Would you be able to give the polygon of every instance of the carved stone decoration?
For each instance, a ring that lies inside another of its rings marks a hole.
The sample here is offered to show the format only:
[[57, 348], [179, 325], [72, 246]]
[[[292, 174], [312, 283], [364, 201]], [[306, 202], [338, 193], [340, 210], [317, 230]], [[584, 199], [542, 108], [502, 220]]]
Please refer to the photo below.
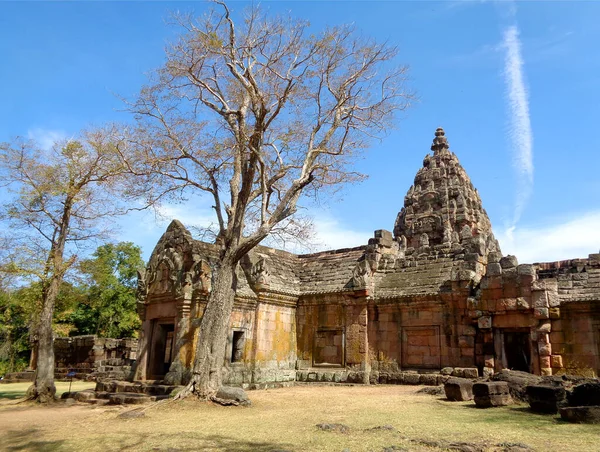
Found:
[[447, 224], [444, 228], [443, 239], [443, 243], [446, 244], [451, 244], [452, 242], [452, 231], [450, 225]]
[[398, 240], [399, 241], [400, 249], [405, 250], [406, 250], [407, 246], [407, 240], [405, 236], [403, 235], [401, 235]]
[[473, 236], [472, 230], [470, 226], [468, 225], [464, 225], [461, 230], [460, 237], [461, 237], [461, 241], [467, 240], [472, 238]]
[[449, 244], [453, 247], [461, 247], [461, 233], [465, 225], [480, 235], [485, 245], [484, 254], [495, 248], [497, 244], [491, 229], [491, 223], [481, 203], [480, 197], [454, 153], [450, 152], [447, 138], [443, 129], [437, 128], [431, 149], [434, 155], [429, 154], [423, 161], [423, 167], [419, 170], [412, 186], [404, 199], [404, 206], [396, 220], [393, 233], [396, 238], [406, 237], [408, 248], [423, 248], [422, 234], [427, 234], [430, 249], [424, 251], [428, 253], [438, 252], [438, 245]]
[[138, 277], [137, 284], [136, 297], [137, 301], [141, 303], [145, 303], [146, 299], [147, 299], [148, 289], [146, 282], [146, 275], [145, 271], [137, 270], [137, 279]]
[[363, 260], [359, 260], [354, 268], [351, 281], [350, 286], [355, 289], [363, 289], [368, 288], [372, 272], [370, 265], [366, 259], [361, 259]]
[[[254, 254], [253, 258], [249, 253], [241, 259], [240, 264], [241, 267], [251, 288], [256, 292], [270, 288], [270, 271], [265, 257], [260, 254], [257, 260]], [[256, 259], [254, 263], [252, 259]]]
[[150, 276], [148, 282], [148, 293], [159, 295], [168, 293], [181, 294], [182, 289], [181, 270], [182, 272], [183, 263], [181, 255], [174, 248], [166, 248], [154, 259], [149, 263]]
[[428, 247], [429, 245], [429, 238], [427, 234], [425, 233], [424, 233], [420, 235], [419, 240], [419, 246], [422, 247]]
[[211, 292], [212, 284], [212, 269], [209, 263], [205, 260], [196, 255], [194, 257], [194, 262], [189, 273], [190, 274], [193, 291], [205, 295]]
[[253, 284], [259, 288], [265, 288], [270, 286], [270, 274], [268, 266], [265, 257], [261, 256], [253, 266], [251, 270], [251, 277]]

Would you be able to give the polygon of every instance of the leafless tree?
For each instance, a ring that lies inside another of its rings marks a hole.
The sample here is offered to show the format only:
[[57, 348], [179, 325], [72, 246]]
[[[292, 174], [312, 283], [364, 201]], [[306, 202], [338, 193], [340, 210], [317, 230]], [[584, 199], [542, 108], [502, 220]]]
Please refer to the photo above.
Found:
[[352, 169], [352, 164], [374, 138], [379, 138], [394, 125], [395, 113], [408, 107], [413, 96], [405, 88], [407, 67], [393, 65], [398, 49], [362, 36], [351, 25], [331, 28], [312, 35], [307, 22], [280, 17], [268, 17], [258, 6], [247, 10], [239, 21], [234, 21], [227, 4], [215, 0], [215, 8], [199, 19], [181, 15], [176, 18], [184, 32], [179, 40], [168, 49], [165, 65], [154, 73], [150, 82], [130, 105], [138, 123], [127, 131], [128, 147], [119, 148], [132, 173], [137, 175], [151, 201], [182, 197], [190, 190], [212, 196], [215, 215], [215, 242], [220, 252], [211, 293], [201, 323], [192, 380], [180, 396], [195, 393], [203, 398], [211, 397], [221, 385], [221, 368], [224, 358], [228, 325], [237, 284], [235, 269], [240, 259], [270, 234], [280, 233], [284, 224], [293, 226], [300, 196], [311, 196], [328, 187], [359, 180], [363, 177]]
[[126, 206], [121, 206], [122, 199], [118, 193], [126, 173], [118, 156], [110, 130], [98, 130], [83, 133], [80, 139], [56, 144], [51, 150], [45, 151], [32, 142], [20, 140], [10, 143], [0, 144], [0, 176], [4, 186], [12, 196], [0, 213], [0, 219], [5, 227], [5, 239], [9, 240], [9, 248], [4, 249], [1, 271], [15, 275], [26, 280], [38, 281], [41, 288], [39, 296], [41, 311], [35, 325], [37, 367], [34, 382], [28, 391], [29, 398], [45, 403], [53, 401], [55, 396], [53, 335], [52, 326], [53, 312], [60, 285], [67, 272], [77, 260], [77, 254], [88, 241], [104, 237], [110, 226], [107, 220], [117, 214], [126, 212]]

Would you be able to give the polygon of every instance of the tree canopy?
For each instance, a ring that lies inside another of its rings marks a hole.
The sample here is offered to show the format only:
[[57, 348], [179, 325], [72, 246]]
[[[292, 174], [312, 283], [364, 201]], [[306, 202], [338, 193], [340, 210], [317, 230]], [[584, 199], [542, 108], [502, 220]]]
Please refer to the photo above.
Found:
[[136, 308], [137, 270], [143, 268], [144, 264], [139, 247], [130, 242], [122, 242], [117, 244], [106, 244], [97, 248], [92, 257], [81, 262], [79, 266], [81, 274], [84, 278], [85, 297], [77, 306], [70, 317], [78, 334], [93, 334], [103, 337], [121, 338], [137, 336], [140, 323]]
[[[231, 312], [237, 284], [236, 267], [243, 257], [266, 237], [287, 232], [299, 234], [296, 219], [299, 199], [315, 195], [323, 190], [362, 179], [352, 165], [374, 138], [381, 138], [395, 124], [396, 114], [411, 105], [412, 93], [405, 86], [407, 67], [395, 64], [397, 48], [364, 36], [351, 26], [330, 27], [319, 32], [311, 32], [308, 22], [287, 17], [271, 17], [258, 6], [252, 6], [235, 19], [225, 2], [215, 0], [214, 7], [197, 20], [189, 14], [176, 16], [182, 35], [167, 50], [166, 63], [153, 74], [148, 84], [129, 105], [136, 118], [136, 126], [124, 127], [118, 148], [123, 160], [151, 203], [168, 199], [180, 199], [192, 192], [211, 197], [215, 216], [213, 232], [219, 252], [219, 262], [213, 270], [212, 290], [200, 325], [192, 380], [179, 397], [194, 392], [205, 398], [214, 395], [221, 383], [221, 372], [213, 371], [222, 367]], [[172, 370], [182, 365], [175, 361]]]
[[85, 132], [78, 138], [55, 144], [50, 150], [41, 149], [35, 142], [20, 140], [0, 145], [0, 176], [11, 197], [0, 215], [5, 227], [3, 240], [7, 245], [0, 250], [4, 255], [2, 270], [34, 283], [33, 288], [39, 288], [39, 315], [32, 328], [37, 358], [36, 379], [29, 392], [31, 398], [44, 402], [53, 401], [55, 392], [54, 380], [53, 321], [55, 307], [64, 278], [77, 261], [79, 252], [95, 240], [105, 237], [112, 224], [108, 219], [127, 210], [126, 197], [131, 194], [123, 190], [126, 173], [117, 155], [112, 133], [104, 128]]

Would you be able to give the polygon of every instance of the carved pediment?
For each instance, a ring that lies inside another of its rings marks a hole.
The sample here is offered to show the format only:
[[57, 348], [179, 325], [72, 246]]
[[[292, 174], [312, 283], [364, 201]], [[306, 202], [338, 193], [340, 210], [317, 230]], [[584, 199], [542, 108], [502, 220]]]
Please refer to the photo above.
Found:
[[180, 290], [181, 284], [181, 274], [183, 263], [181, 255], [174, 248], [167, 248], [151, 260], [147, 274], [149, 274], [147, 283], [148, 287], [147, 292], [153, 295], [161, 295], [169, 293], [175, 293]]
[[188, 274], [194, 291], [203, 294], [207, 294], [211, 291], [212, 273], [212, 268], [207, 260], [195, 256], [193, 265], [190, 272]]

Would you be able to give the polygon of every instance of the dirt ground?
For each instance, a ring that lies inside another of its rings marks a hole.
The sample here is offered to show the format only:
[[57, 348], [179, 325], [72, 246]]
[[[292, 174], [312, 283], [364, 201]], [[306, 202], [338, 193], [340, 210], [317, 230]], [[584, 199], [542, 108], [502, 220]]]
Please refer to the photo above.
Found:
[[[472, 403], [446, 402], [443, 397], [417, 393], [421, 387], [409, 386], [301, 386], [274, 390], [249, 392], [252, 407], [223, 407], [191, 400], [161, 403], [140, 408], [130, 407], [94, 407], [85, 405], [42, 407], [25, 404], [13, 405], [14, 401], [0, 402], [0, 450], [15, 451], [195, 451], [199, 450], [220, 451], [400, 451], [462, 450], [467, 451], [600, 451], [600, 426], [562, 423], [556, 415], [535, 415], [523, 405], [483, 410], [476, 409]], [[348, 431], [322, 431], [316, 424], [344, 424]], [[128, 419], [118, 417], [122, 412], [143, 409], [144, 417]]]

